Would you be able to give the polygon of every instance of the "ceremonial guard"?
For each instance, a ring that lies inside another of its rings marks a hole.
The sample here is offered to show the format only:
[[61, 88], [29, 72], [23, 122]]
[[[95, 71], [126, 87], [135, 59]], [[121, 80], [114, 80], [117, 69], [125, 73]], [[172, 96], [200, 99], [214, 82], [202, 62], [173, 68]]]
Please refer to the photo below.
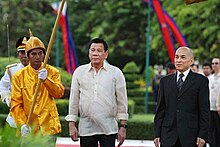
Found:
[[[6, 66], [6, 70], [5, 73], [0, 82], [0, 91], [2, 102], [6, 104], [10, 109], [11, 93], [12, 77], [16, 71], [20, 70], [22, 68], [27, 65], [28, 65], [29, 62], [25, 52], [25, 45], [29, 37], [25, 36], [24, 36], [20, 38], [19, 38], [17, 42], [16, 43], [17, 55], [18, 59], [19, 57], [20, 63], [16, 63]], [[9, 124], [12, 127], [16, 128], [16, 125], [13, 118], [12, 118], [10, 114], [9, 113], [6, 119], [6, 120]]]
[[[54, 98], [61, 98], [64, 93], [64, 87], [61, 82], [61, 78], [59, 70], [52, 66], [47, 64], [44, 69], [43, 65], [43, 61], [45, 57], [46, 53], [46, 49], [43, 42], [37, 37], [31, 36], [29, 40], [27, 41], [25, 49], [27, 56], [29, 60], [29, 64], [14, 74], [12, 84], [11, 107], [10, 112], [15, 120], [18, 129], [23, 137], [27, 136], [30, 132], [37, 133], [39, 132], [43, 135], [53, 135], [57, 134], [61, 132], [61, 126], [58, 112]], [[30, 109], [32, 108], [33, 98], [35, 94], [36, 87], [39, 80], [41, 80], [43, 84], [40, 84], [39, 92], [37, 93], [36, 102], [33, 108], [33, 113], [29, 118]]]

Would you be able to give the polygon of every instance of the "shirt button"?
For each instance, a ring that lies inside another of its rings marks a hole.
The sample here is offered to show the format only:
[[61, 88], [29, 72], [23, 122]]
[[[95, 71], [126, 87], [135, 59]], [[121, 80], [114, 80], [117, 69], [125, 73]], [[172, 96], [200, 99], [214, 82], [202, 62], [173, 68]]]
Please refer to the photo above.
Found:
[[177, 112], [178, 113], [181, 111], [178, 109]]
[[177, 100], [180, 101], [180, 99]]

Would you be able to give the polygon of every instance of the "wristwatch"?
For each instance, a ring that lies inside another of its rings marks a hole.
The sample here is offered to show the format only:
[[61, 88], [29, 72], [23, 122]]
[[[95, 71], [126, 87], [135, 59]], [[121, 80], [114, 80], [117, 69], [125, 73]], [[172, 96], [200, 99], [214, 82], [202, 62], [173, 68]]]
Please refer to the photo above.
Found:
[[120, 124], [119, 128], [123, 127], [124, 128], [126, 129], [128, 126], [127, 124]]

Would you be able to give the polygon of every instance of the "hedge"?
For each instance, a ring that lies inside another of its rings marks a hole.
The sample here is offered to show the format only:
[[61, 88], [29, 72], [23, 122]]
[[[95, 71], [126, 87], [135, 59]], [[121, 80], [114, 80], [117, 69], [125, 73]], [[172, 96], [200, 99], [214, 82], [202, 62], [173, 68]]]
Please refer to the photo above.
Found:
[[[133, 120], [131, 119], [127, 121], [128, 125], [126, 137], [127, 139], [144, 140], [153, 140], [154, 135], [153, 130], [153, 122], [141, 121]], [[61, 137], [69, 137], [69, 128], [67, 120], [66, 122], [64, 116], [60, 116], [60, 119], [62, 127], [62, 133], [58, 135]], [[0, 124], [1, 126], [5, 126], [5, 120], [7, 115], [5, 114], [0, 114]]]
[[[128, 123], [129, 127], [127, 130], [127, 139], [133, 139], [144, 140], [153, 139], [153, 124], [154, 123], [141, 120], [133, 120], [132, 118], [135, 108], [134, 110], [135, 105], [134, 101], [130, 100], [128, 101], [129, 119], [127, 123]], [[68, 108], [69, 100], [67, 99], [57, 99], [56, 102], [59, 114], [60, 114], [60, 118], [62, 126], [62, 133], [59, 135], [63, 137], [67, 137], [69, 136], [68, 123], [69, 122], [66, 122], [64, 118], [68, 113]], [[5, 120], [7, 116], [9, 109], [6, 105], [7, 104], [0, 103], [0, 126], [4, 126], [5, 124]]]
[[[128, 127], [126, 133], [126, 137], [127, 139], [140, 140], [153, 140], [154, 137], [153, 124], [152, 122], [135, 121], [134, 121], [135, 120], [131, 120], [133, 119], [127, 121], [128, 125]], [[68, 122], [65, 121], [64, 117], [60, 117], [61, 122], [62, 126], [62, 132], [60, 136], [65, 137], [69, 137], [69, 132], [68, 127], [69, 129]], [[77, 123], [78, 125], [78, 122]]]
[[[69, 100], [67, 99], [55, 99], [58, 111], [60, 116], [66, 116], [68, 113]], [[128, 112], [130, 117], [132, 117], [133, 113], [134, 113], [135, 102], [132, 100], [128, 100]], [[0, 114], [8, 114], [9, 112], [9, 107], [7, 105], [0, 102]]]

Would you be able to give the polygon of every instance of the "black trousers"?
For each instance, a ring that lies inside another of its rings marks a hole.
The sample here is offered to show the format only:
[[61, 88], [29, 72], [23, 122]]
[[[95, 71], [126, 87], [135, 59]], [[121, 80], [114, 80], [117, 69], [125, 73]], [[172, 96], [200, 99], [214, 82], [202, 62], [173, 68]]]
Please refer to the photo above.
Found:
[[220, 117], [217, 112], [218, 111], [211, 111], [210, 114], [210, 122], [209, 137], [209, 141], [208, 141], [211, 147], [220, 147]]
[[181, 142], [180, 144], [179, 136], [176, 142], [173, 146], [165, 146], [161, 145], [161, 147], [182, 147]]
[[[175, 144], [171, 146], [165, 146], [161, 145], [161, 147], [183, 147], [183, 146], [180, 142], [179, 136]], [[194, 146], [190, 146], [193, 147], [197, 147], [196, 142]], [[204, 146], [205, 146], [205, 145], [204, 144]]]
[[116, 134], [108, 135], [101, 134], [101, 135], [85, 136], [80, 136], [80, 146], [83, 147], [98, 147], [98, 142], [100, 145], [100, 147], [115, 147], [115, 144]]

